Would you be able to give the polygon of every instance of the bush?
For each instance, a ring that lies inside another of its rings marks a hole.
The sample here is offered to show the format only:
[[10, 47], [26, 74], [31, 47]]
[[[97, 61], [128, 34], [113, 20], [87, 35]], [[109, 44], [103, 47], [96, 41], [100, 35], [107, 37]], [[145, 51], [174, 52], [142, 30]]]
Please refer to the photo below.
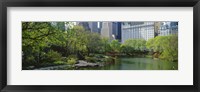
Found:
[[60, 53], [56, 52], [57, 51], [50, 50], [46, 55], [46, 60], [45, 61], [49, 63], [52, 63], [56, 61], [61, 61], [62, 57]]
[[89, 54], [89, 57], [94, 57], [96, 55], [94, 54]]
[[97, 58], [95, 57], [89, 57], [87, 56], [85, 57], [86, 61], [91, 62], [93, 63], [97, 61]]
[[62, 65], [66, 63], [62, 61], [57, 61], [53, 63], [57, 65]]
[[67, 64], [72, 65], [74, 65], [76, 63], [76, 59], [74, 58], [70, 58], [69, 60], [68, 58]]
[[98, 58], [104, 58], [105, 55], [100, 54], [96, 54], [95, 57]]
[[72, 58], [76, 58], [77, 60], [77, 56], [75, 55], [69, 55], [67, 58], [67, 59]]
[[35, 60], [34, 56], [28, 56], [26, 60], [27, 61], [31, 62], [35, 62]]
[[26, 67], [31, 65], [35, 65], [37, 63], [34, 56], [26, 56], [26, 58], [23, 58], [22, 65], [23, 63], [23, 67]]
[[67, 57], [67, 64], [72, 65], [74, 65], [78, 59], [75, 55], [71, 55]]
[[68, 61], [68, 58], [67, 57], [63, 57], [62, 56], [61, 61], [66, 62]]

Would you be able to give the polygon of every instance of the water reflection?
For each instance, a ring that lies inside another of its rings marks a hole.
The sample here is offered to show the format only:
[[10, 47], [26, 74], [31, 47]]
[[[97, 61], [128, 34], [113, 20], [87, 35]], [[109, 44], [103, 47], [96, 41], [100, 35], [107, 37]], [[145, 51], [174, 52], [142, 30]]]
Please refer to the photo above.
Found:
[[173, 62], [161, 60], [157, 60], [150, 58], [118, 58], [118, 59], [115, 64], [107, 66], [101, 67], [102, 68], [97, 68], [95, 69], [108, 70], [178, 70], [178, 62]]
[[[115, 63], [110, 65], [108, 65], [101, 67], [89, 67], [77, 69], [80, 70], [178, 70], [178, 62], [173, 62], [161, 60], [157, 60], [150, 58], [120, 58], [116, 59]], [[67, 65], [61, 65], [59, 66], [54, 66], [48, 67], [37, 69], [36, 70], [78, 70], [76, 69], [72, 67], [71, 68]]]

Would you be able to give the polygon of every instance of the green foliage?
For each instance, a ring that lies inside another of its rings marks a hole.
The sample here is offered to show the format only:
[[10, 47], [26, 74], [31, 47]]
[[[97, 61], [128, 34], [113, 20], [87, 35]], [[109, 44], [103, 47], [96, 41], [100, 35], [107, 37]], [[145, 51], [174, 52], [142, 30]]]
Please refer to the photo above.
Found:
[[66, 62], [67, 62], [67, 57], [63, 57], [62, 56], [61, 61]]
[[124, 42], [125, 43], [120, 46], [121, 48], [121, 52], [124, 53], [131, 55], [133, 55], [137, 53], [144, 52], [142, 51], [146, 50], [146, 41], [142, 39], [131, 39], [127, 40]]
[[128, 39], [130, 40], [126, 40], [124, 44], [124, 46], [127, 46], [132, 47], [136, 52], [137, 50], [140, 51], [147, 49], [146, 48], [146, 41], [142, 39]]
[[114, 58], [110, 57], [105, 57], [104, 60], [104, 64], [110, 64], [114, 63], [115, 59], [114, 61]]
[[77, 62], [78, 58], [74, 55], [70, 55], [67, 59], [67, 64], [72, 65], [73, 65]]
[[104, 62], [106, 57], [105, 55], [101, 54], [90, 54], [90, 55], [85, 57], [85, 60], [89, 62], [95, 63], [96, 62]]
[[[23, 58], [23, 62], [24, 66], [35, 65], [37, 66], [41, 64], [42, 63], [46, 63], [53, 62], [59, 59], [61, 55], [57, 52], [54, 53], [54, 52], [48, 50], [52, 49], [51, 47], [54, 45], [61, 47], [64, 45], [65, 45], [65, 39], [66, 41], [65, 35], [62, 31], [52, 26], [51, 22], [22, 22], [22, 46]], [[51, 55], [52, 54], [54, 55]], [[51, 60], [48, 60], [49, 59]]]
[[31, 55], [27, 56], [25, 57], [27, 58], [23, 58], [23, 62], [22, 63], [23, 67], [27, 67], [29, 65], [35, 65], [36, 64], [35, 57]]
[[96, 33], [92, 33], [88, 31], [86, 31], [83, 27], [79, 26], [74, 26], [72, 29], [67, 31], [67, 38], [68, 38], [66, 42], [67, 43], [66, 47], [68, 50], [69, 54], [75, 54], [79, 52], [80, 53], [83, 55], [87, 54], [88, 56], [91, 53], [95, 53], [95, 52], [99, 53], [99, 49], [100, 49], [102, 45], [100, 41], [101, 41], [100, 35]]
[[176, 35], [172, 35], [166, 38], [168, 39], [164, 41], [167, 42], [162, 45], [162, 46], [164, 50], [163, 51], [160, 57], [161, 58], [171, 61], [178, 61], [178, 36]]
[[77, 60], [77, 56], [75, 55], [70, 55], [66, 58], [68, 59], [73, 58]]
[[120, 47], [120, 52], [123, 53], [127, 54], [128, 55], [132, 55], [132, 53], [136, 53], [135, 52], [133, 47], [122, 44]]
[[146, 45], [147, 49], [152, 50], [154, 50], [154, 38], [149, 39], [146, 43]]
[[22, 22], [22, 51], [23, 55], [22, 57], [23, 61], [22, 63], [24, 67], [31, 66], [39, 66], [39, 65], [52, 63], [53, 64], [66, 64], [66, 63], [71, 65], [75, 64], [77, 60], [83, 60], [85, 59], [90, 62], [95, 62], [101, 59], [104, 61], [113, 61], [113, 59], [101, 55], [104, 54], [117, 53], [125, 55], [135, 55], [143, 53], [149, 51], [153, 53], [156, 52], [158, 53], [157, 56], [162, 59], [173, 61], [178, 61], [178, 35], [164, 36], [158, 36], [154, 38], [150, 39], [146, 42], [145, 40], [141, 39], [130, 39], [126, 41], [122, 44], [117, 40], [111, 40], [107, 38], [101, 37], [98, 33], [94, 33], [86, 30], [81, 26], [74, 26], [66, 30], [65, 31], [64, 25], [70, 23], [66, 22]]
[[99, 60], [95, 57], [91, 57], [87, 56], [85, 57], [86, 61], [94, 63], [98, 61]]
[[87, 31], [87, 40], [86, 38], [87, 42], [86, 46], [88, 50], [88, 54], [91, 53], [101, 53], [101, 51], [100, 51], [102, 48], [103, 44], [101, 42], [101, 38], [99, 34], [97, 33], [92, 33]]
[[34, 56], [29, 56], [28, 58], [27, 56], [27, 61], [34, 62], [35, 60]]
[[68, 60], [67, 64], [72, 65], [74, 65], [76, 63], [76, 59], [72, 58]]
[[61, 55], [61, 54], [55, 51], [51, 50], [44, 56], [46, 56], [45, 60], [46, 59], [45, 61], [49, 63], [52, 63], [57, 61], [61, 61], [62, 56]]
[[106, 56], [103, 54], [95, 54], [94, 56], [98, 58], [104, 58]]
[[65, 62], [61, 61], [57, 61], [53, 63], [56, 65], [58, 65], [67, 64]]
[[53, 26], [59, 30], [65, 31], [65, 22], [53, 22]]
[[148, 49], [151, 50], [153, 50], [153, 52], [161, 53], [161, 56], [160, 54], [159, 58], [171, 61], [177, 61], [178, 59], [178, 36], [176, 35], [171, 35], [169, 36], [158, 36], [155, 38], [148, 40], [147, 44], [146, 44]]
[[112, 51], [117, 52], [121, 51], [120, 50], [120, 45], [121, 45], [119, 41], [117, 40], [112, 40], [110, 44], [110, 46], [112, 50]]
[[112, 50], [110, 46], [110, 42], [108, 38], [102, 38], [101, 42], [102, 44], [102, 50], [100, 50], [104, 53], [109, 52]]
[[114, 61], [112, 57], [111, 56], [107, 56], [102, 54], [96, 54], [94, 55], [87, 56], [86, 55], [85, 60], [92, 63], [98, 62], [102, 62], [106, 64], [107, 63], [113, 62]]

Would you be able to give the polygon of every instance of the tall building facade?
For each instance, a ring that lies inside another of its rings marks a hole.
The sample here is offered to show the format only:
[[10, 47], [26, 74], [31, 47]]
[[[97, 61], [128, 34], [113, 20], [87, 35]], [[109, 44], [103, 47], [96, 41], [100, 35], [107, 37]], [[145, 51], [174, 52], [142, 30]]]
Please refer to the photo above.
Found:
[[122, 32], [122, 36], [121, 40], [122, 38], [122, 42], [123, 44], [126, 40], [131, 39], [143, 39], [147, 40], [155, 37], [155, 31], [154, 33], [155, 27], [155, 26], [154, 22], [123, 22], [122, 25], [122, 29], [121, 27]]
[[111, 39], [111, 40], [114, 39], [112, 33], [112, 28], [113, 30], [112, 26], [112, 22], [102, 22], [101, 35], [103, 37], [105, 37]]
[[98, 32], [101, 33], [102, 26], [102, 22], [98, 22]]
[[159, 35], [159, 28], [160, 30], [161, 24], [163, 22], [154, 22], [154, 35], [155, 37]]
[[148, 40], [157, 36], [165, 36], [173, 34], [178, 34], [178, 22], [123, 22], [122, 25], [122, 43], [129, 39], [143, 39]]
[[112, 22], [112, 33], [115, 39], [116, 39], [121, 42], [121, 22]]
[[120, 22], [118, 22], [118, 33], [117, 38], [121, 43], [121, 39], [122, 33], [121, 35], [122, 31], [122, 27], [121, 29], [122, 23]]
[[160, 27], [159, 32], [159, 36], [165, 36], [173, 34], [178, 34], [178, 22], [163, 22]]
[[98, 26], [98, 22], [89, 22], [90, 31], [93, 32], [99, 33]]
[[83, 26], [85, 30], [93, 32], [99, 33], [98, 22], [76, 22], [77, 25], [82, 26]]

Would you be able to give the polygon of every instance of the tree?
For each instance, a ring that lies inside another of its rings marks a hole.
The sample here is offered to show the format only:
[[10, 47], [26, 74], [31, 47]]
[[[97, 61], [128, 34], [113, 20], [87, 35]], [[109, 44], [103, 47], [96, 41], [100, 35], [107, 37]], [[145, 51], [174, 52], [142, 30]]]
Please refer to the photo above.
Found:
[[162, 46], [164, 49], [160, 57], [161, 58], [165, 59], [169, 61], [178, 61], [178, 36], [176, 35], [171, 35], [167, 37], [166, 38], [165, 44], [162, 44]]
[[177, 61], [178, 59], [178, 36], [176, 35], [170, 35], [168, 36], [158, 36], [152, 39], [148, 40], [148, 42], [146, 44], [147, 47], [150, 51], [153, 50], [153, 52], [160, 54], [159, 57], [159, 58], [164, 59], [170, 61]]
[[103, 37], [101, 41], [102, 45], [102, 52], [106, 53], [111, 51], [110, 43], [109, 38], [104, 37], [104, 39]]
[[146, 41], [142, 39], [128, 39], [130, 40], [126, 40], [121, 46], [122, 49], [120, 49], [124, 51], [123, 52], [130, 54], [128, 55], [133, 55], [137, 53], [138, 54], [144, 51], [145, 49], [146, 51]]
[[64, 40], [64, 36], [63, 32], [53, 27], [51, 23], [49, 22], [23, 22], [22, 25], [22, 44], [23, 60], [23, 64], [29, 64], [29, 63], [33, 64], [37, 64], [42, 63], [41, 61], [43, 60], [44, 56], [48, 51], [45, 51], [53, 45], [61, 45], [65, 44], [63, 43], [65, 39]]
[[119, 52], [120, 50], [120, 45], [121, 45], [119, 41], [117, 40], [112, 40], [110, 44], [110, 46], [113, 52]]

